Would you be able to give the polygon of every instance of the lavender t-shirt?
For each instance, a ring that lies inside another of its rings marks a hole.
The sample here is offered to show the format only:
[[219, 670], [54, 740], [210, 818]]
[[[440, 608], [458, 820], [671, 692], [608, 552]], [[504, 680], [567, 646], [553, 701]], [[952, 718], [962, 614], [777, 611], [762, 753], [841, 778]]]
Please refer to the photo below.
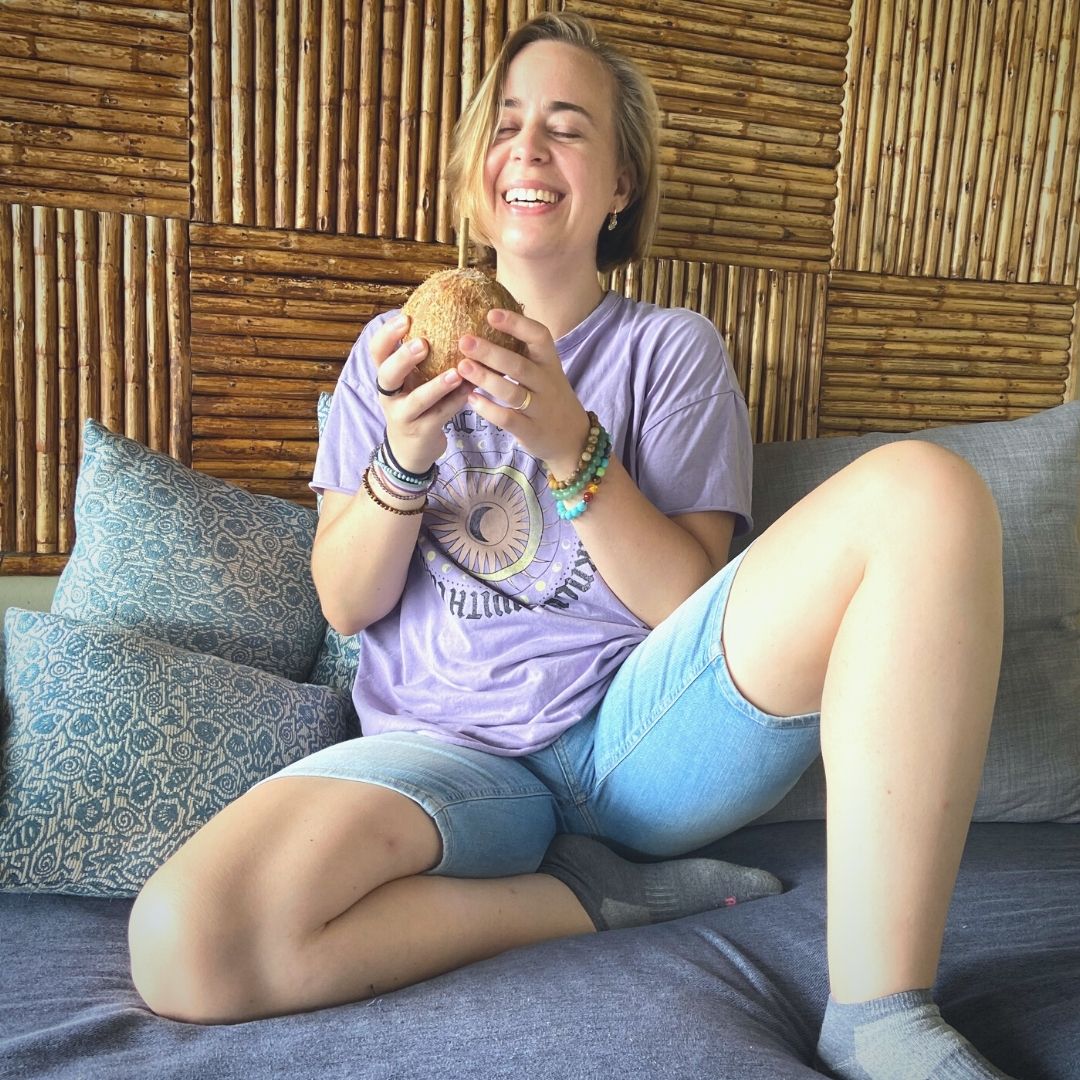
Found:
[[[363, 631], [354, 698], [364, 734], [409, 730], [500, 755], [526, 755], [549, 744], [599, 703], [616, 671], [649, 629], [622, 604], [596, 572], [571, 523], [558, 519], [543, 467], [508, 434], [466, 408], [446, 426], [448, 443], [423, 521], [401, 601], [390, 613]], [[585, 320], [555, 343], [566, 373], [584, 406], [596, 412], [612, 437], [614, 451], [644, 494], [665, 514], [726, 510], [738, 514], [737, 533], [750, 528], [751, 448], [747, 411], [722, 340], [709, 320], [688, 310], [662, 308], [609, 293]], [[368, 347], [371, 332], [397, 312], [389, 312], [368, 323], [343, 368], [322, 434], [311, 487], [353, 494], [384, 429]]]

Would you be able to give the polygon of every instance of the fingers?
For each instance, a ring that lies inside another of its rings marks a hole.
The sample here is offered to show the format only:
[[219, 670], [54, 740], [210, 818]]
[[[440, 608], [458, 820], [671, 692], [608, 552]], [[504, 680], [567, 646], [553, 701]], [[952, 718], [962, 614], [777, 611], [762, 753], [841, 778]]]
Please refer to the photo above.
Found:
[[518, 313], [509, 310], [496, 308], [488, 312], [488, 323], [498, 329], [523, 342], [529, 350], [530, 355], [536, 358], [548, 358], [548, 353], [555, 354], [550, 332], [544, 324]]

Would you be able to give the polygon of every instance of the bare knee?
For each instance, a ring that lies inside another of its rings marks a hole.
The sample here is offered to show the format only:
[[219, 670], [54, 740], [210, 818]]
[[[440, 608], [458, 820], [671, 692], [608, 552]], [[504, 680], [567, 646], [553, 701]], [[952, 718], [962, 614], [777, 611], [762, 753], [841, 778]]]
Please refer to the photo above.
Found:
[[911, 439], [887, 444], [868, 452], [851, 466], [872, 489], [874, 497], [868, 500], [876, 524], [883, 530], [912, 530], [927, 540], [956, 538], [988, 554], [1000, 558], [1002, 527], [996, 501], [981, 474], [963, 457], [934, 443]]
[[195, 876], [176, 874], [167, 864], [146, 885], [136, 899], [129, 920], [128, 933], [132, 978], [145, 1003], [157, 1014], [171, 1019], [195, 1023], [218, 1023], [245, 1019], [244, 999], [250, 989], [243, 986], [245, 964], [238, 954], [249, 931], [239, 924], [245, 906], [239, 901], [228, 907], [217, 900]]

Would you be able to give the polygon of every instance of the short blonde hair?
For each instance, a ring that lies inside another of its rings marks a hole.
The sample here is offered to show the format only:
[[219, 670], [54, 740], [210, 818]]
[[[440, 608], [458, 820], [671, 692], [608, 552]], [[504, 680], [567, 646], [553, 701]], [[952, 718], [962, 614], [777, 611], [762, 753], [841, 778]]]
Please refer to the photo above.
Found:
[[529, 44], [539, 41], [555, 41], [582, 48], [595, 57], [612, 76], [614, 85], [617, 167], [628, 171], [631, 187], [630, 202], [619, 214], [616, 229], [601, 228], [597, 241], [597, 269], [604, 273], [645, 255], [655, 232], [659, 200], [658, 159], [659, 113], [652, 85], [632, 60], [598, 36], [588, 19], [571, 13], [546, 13], [522, 25], [504, 43], [497, 58], [456, 125], [447, 176], [451, 188], [455, 221], [467, 216], [470, 222], [470, 238], [480, 249], [480, 262], [493, 262], [494, 253], [483, 230], [485, 199], [483, 180], [484, 165], [501, 109], [502, 90], [511, 61]]

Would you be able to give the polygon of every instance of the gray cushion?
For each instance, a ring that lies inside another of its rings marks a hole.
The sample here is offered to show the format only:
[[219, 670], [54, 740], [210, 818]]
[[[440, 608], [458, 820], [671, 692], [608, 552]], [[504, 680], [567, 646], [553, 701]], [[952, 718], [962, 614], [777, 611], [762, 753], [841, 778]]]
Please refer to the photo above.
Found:
[[[742, 549], [804, 495], [866, 451], [903, 437], [931, 441], [959, 453], [980, 471], [995, 496], [1003, 522], [1006, 623], [1002, 670], [988, 755], [974, 818], [979, 821], [1080, 821], [1080, 403], [1075, 401], [1020, 420], [936, 428], [901, 436], [879, 434], [761, 445], [755, 449], [754, 513], [755, 533], [737, 542], [736, 550]], [[788, 796], [761, 821], [795, 820], [824, 817], [824, 775], [819, 758]]]
[[197, 828], [252, 785], [298, 759], [345, 737], [350, 707], [348, 696], [325, 687], [298, 684], [255, 668], [191, 652], [120, 629], [79, 623], [61, 616], [12, 608], [5, 616], [6, 661], [5, 686], [11, 721], [0, 739], [0, 889], [100, 896], [133, 896], [148, 876]]
[[295, 679], [305, 679], [312, 667], [326, 626], [310, 574], [310, 552], [317, 517], [310, 511], [285, 500], [252, 494], [228, 482], [201, 474], [89, 420], [84, 427], [84, 453], [77, 484], [75, 507], [76, 543], [54, 594], [52, 611], [73, 618], [134, 628], [146, 636]]

